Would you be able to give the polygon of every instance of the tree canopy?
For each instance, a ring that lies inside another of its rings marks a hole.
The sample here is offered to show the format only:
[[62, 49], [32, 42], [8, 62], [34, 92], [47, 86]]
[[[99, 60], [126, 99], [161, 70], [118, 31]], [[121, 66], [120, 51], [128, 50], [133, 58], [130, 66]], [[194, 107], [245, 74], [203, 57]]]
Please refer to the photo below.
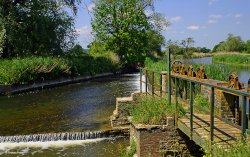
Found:
[[2, 50], [0, 49], [1, 56], [6, 58], [7, 57], [35, 55], [53, 55], [60, 54], [62, 51], [72, 47], [74, 43], [76, 35], [74, 25], [74, 19], [70, 15], [62, 6], [64, 4], [70, 7], [74, 6], [81, 1], [77, 0], [20, 0], [6, 0], [4, 1], [0, 1], [0, 15], [1, 19], [0, 28], [0, 47], [2, 43]]
[[[113, 51], [119, 55], [121, 61], [126, 65], [135, 66], [139, 63], [142, 63], [144, 59], [150, 50], [155, 49], [159, 49], [159, 45], [162, 44], [164, 39], [159, 32], [159, 28], [161, 28], [164, 24], [167, 25], [167, 23], [164, 19], [160, 18], [159, 14], [153, 14], [153, 16], [147, 16], [145, 12], [153, 7], [153, 1], [151, 0], [98, 0], [94, 9], [94, 18], [92, 22], [93, 33], [96, 41], [106, 45], [107, 48]], [[154, 37], [155, 41], [158, 43], [157, 48], [153, 48], [154, 44], [150, 44], [150, 37]]]

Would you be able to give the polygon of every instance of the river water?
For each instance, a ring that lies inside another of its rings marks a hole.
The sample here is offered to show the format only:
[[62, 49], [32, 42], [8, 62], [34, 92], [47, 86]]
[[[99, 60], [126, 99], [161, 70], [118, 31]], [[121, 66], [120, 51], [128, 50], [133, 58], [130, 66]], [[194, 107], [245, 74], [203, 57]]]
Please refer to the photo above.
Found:
[[[229, 68], [231, 72], [237, 72], [237, 73], [239, 77], [239, 81], [244, 83], [245, 87], [246, 85], [247, 87], [248, 81], [250, 78], [250, 67], [248, 66], [229, 65], [227, 65]], [[183, 62], [186, 64], [214, 64], [212, 60], [212, 57], [204, 57], [204, 58], [188, 59]], [[224, 66], [223, 64], [219, 64], [220, 66]]]
[[[71, 132], [77, 132], [101, 130], [111, 129], [109, 118], [115, 108], [115, 103], [116, 97], [129, 96], [133, 92], [139, 90], [139, 74], [129, 74], [125, 75], [79, 83], [51, 89], [17, 95], [0, 97], [0, 136], [13, 135], [18, 135], [44, 133]], [[78, 141], [67, 141], [35, 143], [32, 142], [20, 144], [13, 143], [5, 144], [0, 144], [0, 155], [5, 156], [49, 156], [84, 156], [88, 157], [103, 156], [107, 157], [117, 156], [120, 150], [128, 145], [128, 139], [120, 137], [122, 138], [101, 139]]]

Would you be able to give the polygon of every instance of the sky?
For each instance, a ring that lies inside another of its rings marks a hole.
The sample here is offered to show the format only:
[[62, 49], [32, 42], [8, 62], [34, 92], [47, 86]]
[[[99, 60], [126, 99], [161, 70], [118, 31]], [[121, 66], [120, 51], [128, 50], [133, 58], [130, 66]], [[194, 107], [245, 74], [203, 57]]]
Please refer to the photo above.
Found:
[[[199, 47], [203, 47], [212, 48], [221, 41], [225, 40], [230, 32], [234, 35], [239, 36], [245, 41], [250, 39], [250, 0], [155, 0], [155, 11], [160, 13], [167, 18], [170, 23], [169, 27], [162, 31], [162, 35], [165, 37], [166, 41], [170, 40], [175, 41], [180, 41], [189, 37], [192, 37], [195, 41], [194, 46]], [[85, 48], [87, 48], [87, 46], [93, 39], [91, 32], [91, 19], [94, 16], [90, 13], [95, 5], [89, 0], [82, 0], [85, 2], [79, 6], [79, 10], [76, 19], [76, 29], [79, 35], [77, 42]]]

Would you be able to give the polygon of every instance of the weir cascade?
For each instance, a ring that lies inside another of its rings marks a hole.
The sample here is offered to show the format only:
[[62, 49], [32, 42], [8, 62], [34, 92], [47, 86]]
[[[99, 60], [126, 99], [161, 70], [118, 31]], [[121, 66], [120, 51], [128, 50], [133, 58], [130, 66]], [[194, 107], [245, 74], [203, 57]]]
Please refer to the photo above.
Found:
[[127, 130], [106, 130], [104, 131], [86, 132], [76, 132], [58, 133], [39, 134], [25, 135], [7, 136], [0, 136], [0, 143], [8, 143], [15, 142], [13, 143], [28, 142], [41, 142], [56, 141], [60, 141], [79, 140], [95, 139], [104, 138], [110, 138], [120, 136], [125, 136], [129, 133], [128, 132]]

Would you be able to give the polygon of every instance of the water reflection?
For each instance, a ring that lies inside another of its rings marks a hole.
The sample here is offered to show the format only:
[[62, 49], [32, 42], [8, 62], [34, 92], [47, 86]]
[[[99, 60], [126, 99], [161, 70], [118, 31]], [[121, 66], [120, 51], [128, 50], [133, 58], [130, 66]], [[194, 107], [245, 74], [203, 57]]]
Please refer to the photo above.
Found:
[[33, 93], [29, 93], [7, 97], [0, 97], [0, 135], [32, 134], [37, 133], [62, 132], [73, 131], [98, 130], [110, 128], [109, 118], [115, 107], [115, 97], [128, 96], [134, 91], [139, 90], [139, 74], [133, 74], [131, 75], [124, 75], [122, 76], [96, 80], [47, 90], [45, 90]]

